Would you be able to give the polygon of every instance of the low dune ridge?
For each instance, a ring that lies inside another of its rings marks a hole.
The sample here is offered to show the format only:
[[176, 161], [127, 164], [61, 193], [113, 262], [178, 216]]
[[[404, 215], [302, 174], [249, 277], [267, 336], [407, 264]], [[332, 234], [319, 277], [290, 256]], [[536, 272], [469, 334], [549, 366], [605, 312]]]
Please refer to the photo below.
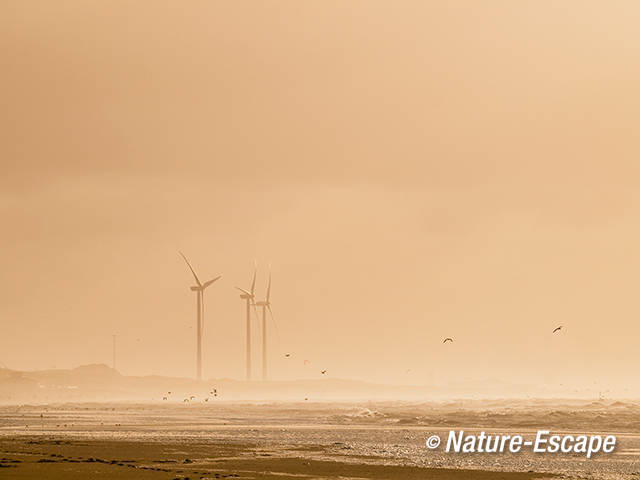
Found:
[[45, 404], [65, 402], [159, 401], [166, 397], [168, 401], [181, 401], [194, 395], [200, 399], [209, 396], [212, 388], [218, 389], [217, 400], [245, 401], [283, 401], [292, 402], [308, 400], [328, 401], [403, 400], [418, 402], [428, 399], [442, 402], [456, 397], [456, 404], [464, 405], [466, 401], [482, 399], [490, 406], [492, 401], [501, 401], [505, 398], [527, 399], [538, 398], [554, 399], [563, 398], [573, 399], [594, 398], [599, 391], [586, 389], [578, 390], [551, 385], [519, 384], [490, 379], [481, 382], [473, 381], [460, 381], [435, 385], [391, 385], [339, 378], [306, 379], [256, 382], [223, 378], [212, 378], [200, 381], [190, 378], [153, 375], [143, 376], [123, 375], [115, 369], [103, 364], [91, 364], [69, 369], [56, 369], [32, 371], [23, 371], [0, 368], [0, 405], [31, 404]]

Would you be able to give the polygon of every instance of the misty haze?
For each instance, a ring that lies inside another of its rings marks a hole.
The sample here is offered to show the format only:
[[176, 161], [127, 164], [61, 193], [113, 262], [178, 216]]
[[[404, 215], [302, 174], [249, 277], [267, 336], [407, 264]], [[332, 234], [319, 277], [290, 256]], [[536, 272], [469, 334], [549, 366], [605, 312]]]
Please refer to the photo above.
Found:
[[[640, 184], [639, 5], [630, 1], [288, 1], [5, 1], [0, 6], [0, 247], [0, 478], [277, 478], [540, 479], [544, 478], [631, 479], [640, 471], [640, 384], [637, 380], [640, 307], [635, 290], [640, 283]], [[572, 454], [453, 454], [424, 445], [429, 436], [443, 438], [453, 429], [534, 437], [537, 430], [618, 435], [615, 451], [585, 459]]]

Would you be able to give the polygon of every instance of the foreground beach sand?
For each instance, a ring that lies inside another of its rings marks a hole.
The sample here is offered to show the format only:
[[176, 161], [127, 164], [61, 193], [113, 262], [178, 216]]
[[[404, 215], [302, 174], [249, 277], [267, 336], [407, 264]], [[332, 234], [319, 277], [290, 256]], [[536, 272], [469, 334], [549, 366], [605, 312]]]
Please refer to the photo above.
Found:
[[31, 437], [6, 437], [0, 440], [0, 477], [16, 479], [86, 479], [90, 478], [119, 479], [206, 479], [221, 478], [266, 479], [322, 478], [331, 479], [377, 479], [490, 480], [521, 480], [547, 478], [552, 476], [531, 473], [441, 469], [391, 465], [382, 465], [312, 460], [304, 457], [292, 458], [278, 458], [266, 455], [248, 444], [235, 444], [213, 445], [209, 443], [117, 441], [88, 440], [84, 439], [71, 440], [64, 437], [51, 436], [43, 439], [35, 439]]
[[[221, 478], [266, 479], [356, 479], [515, 480], [561, 478], [565, 479], [630, 480], [640, 476], [640, 402], [542, 401], [494, 401], [427, 403], [386, 402], [376, 403], [249, 403], [225, 402], [192, 404], [172, 403], [108, 403], [0, 406], [0, 478], [21, 479], [198, 479]], [[457, 454], [425, 448], [425, 439], [434, 434], [444, 438], [448, 429], [463, 429], [468, 432], [519, 433], [530, 439], [540, 427], [567, 432], [615, 433], [619, 440], [614, 453], [587, 458], [573, 454], [538, 454], [528, 451], [512, 454]]]

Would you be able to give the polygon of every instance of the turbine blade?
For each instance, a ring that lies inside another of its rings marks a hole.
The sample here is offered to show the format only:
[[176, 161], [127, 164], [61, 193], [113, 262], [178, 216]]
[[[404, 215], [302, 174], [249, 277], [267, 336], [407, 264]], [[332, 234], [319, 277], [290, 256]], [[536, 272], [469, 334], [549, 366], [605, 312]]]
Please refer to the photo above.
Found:
[[207, 287], [212, 284], [218, 280], [223, 276], [221, 275], [220, 275], [216, 277], [215, 278], [204, 283], [202, 286], [203, 289]]
[[252, 297], [253, 295], [251, 293], [244, 289], [240, 287], [238, 287], [236, 286], [235, 288]]
[[255, 287], [257, 272], [257, 264], [255, 260], [254, 261], [254, 270], [252, 282], [251, 287], [251, 293], [249, 293], [253, 296], [254, 295]]
[[267, 304], [267, 308], [270, 314], [271, 319], [275, 329], [278, 342], [279, 345], [282, 346], [281, 338], [280, 336], [278, 327], [270, 304]]
[[179, 252], [179, 253], [185, 261], [192, 273], [195, 279], [198, 286], [202, 286], [202, 285], [196, 274], [196, 273], [187, 259], [185, 255], [181, 252]]
[[266, 302], [268, 303], [270, 299], [271, 280], [271, 270], [269, 267], [269, 274], [268, 285], [266, 295]]

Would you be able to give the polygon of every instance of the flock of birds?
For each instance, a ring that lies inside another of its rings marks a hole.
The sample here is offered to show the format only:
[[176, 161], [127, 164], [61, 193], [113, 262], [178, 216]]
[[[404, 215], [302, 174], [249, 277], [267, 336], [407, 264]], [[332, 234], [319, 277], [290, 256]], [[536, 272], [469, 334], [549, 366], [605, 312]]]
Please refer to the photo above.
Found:
[[[552, 334], [554, 334], [559, 331], [564, 327], [562, 325], [557, 327], [552, 331]], [[443, 344], [447, 342], [448, 341], [452, 343], [453, 343], [453, 339], [450, 337], [448, 337], [443, 340]]]
[[[211, 396], [204, 397], [203, 400], [205, 402], [209, 402], [209, 400], [218, 397], [218, 391], [216, 387], [211, 387], [209, 394]], [[197, 399], [197, 395], [191, 395], [183, 399], [183, 403], [189, 403]], [[172, 391], [167, 391], [165, 395], [163, 395], [162, 400], [165, 401], [169, 401], [173, 393]], [[328, 371], [326, 368], [320, 371], [320, 375], [326, 375]], [[286, 358], [292, 358], [292, 353], [285, 353], [284, 356]], [[304, 363], [305, 365], [309, 365], [311, 362], [305, 358]], [[309, 399], [305, 396], [304, 400], [306, 401]]]
[[[217, 389], [218, 388], [212, 387], [210, 392], [208, 393], [212, 396], [208, 397], [205, 397], [203, 401], [208, 402], [210, 398], [213, 398], [218, 397], [218, 393]], [[184, 398], [183, 403], [188, 403], [196, 399], [197, 397], [196, 395], [192, 395], [187, 398]], [[161, 399], [164, 401], [168, 401], [173, 392], [172, 391], [168, 391], [166, 395]]]
[[[284, 356], [286, 358], [292, 358], [292, 354], [290, 353], [285, 353]], [[305, 359], [303, 363], [305, 366], [310, 364], [311, 362], [307, 359]], [[325, 369], [320, 371], [321, 375], [325, 375], [327, 374], [327, 370]]]
[[[213, 387], [209, 393], [212, 396], [204, 398], [204, 402], [208, 402], [210, 398], [214, 398], [218, 397], [218, 392], [217, 388]], [[198, 397], [195, 395], [191, 395], [190, 397], [184, 398], [183, 403], [188, 403], [196, 399]], [[172, 391], [168, 391], [166, 395], [162, 397], [163, 401], [168, 401], [170, 396], [172, 395]], [[562, 330], [563, 326], [561, 325], [552, 330], [552, 335]], [[453, 343], [453, 337], [446, 337], [442, 343], [445, 344], [449, 342]], [[292, 358], [292, 353], [285, 353], [284, 356], [286, 358]], [[324, 369], [320, 371], [321, 375], [326, 375], [328, 370]], [[304, 359], [304, 365], [310, 364], [310, 360]], [[412, 370], [408, 369], [404, 373], [408, 373]], [[305, 401], [309, 399], [306, 397]]]
[[[212, 387], [209, 393], [210, 396], [203, 398], [204, 402], [209, 402], [210, 399], [218, 397], [218, 391], [216, 387]], [[183, 399], [183, 403], [189, 403], [195, 400], [198, 397], [195, 395], [190, 395], [189, 397]], [[163, 401], [168, 401], [172, 394], [172, 391], [168, 391], [162, 398]], [[561, 331], [564, 326], [561, 325], [553, 329], [552, 334], [556, 334], [556, 333]], [[442, 343], [445, 344], [449, 342], [453, 343], [453, 337], [446, 337]], [[293, 357], [291, 353], [285, 353], [284, 357], [288, 359]], [[321, 375], [326, 375], [328, 370], [324, 369], [320, 371]], [[304, 365], [308, 365], [312, 362], [306, 359], [304, 361]], [[412, 369], [407, 369], [405, 373], [410, 373]], [[303, 400], [307, 401], [308, 397]]]
[[[218, 397], [218, 393], [217, 388], [213, 387], [209, 393], [213, 397], [205, 397], [203, 401], [208, 402], [210, 398], [214, 398]], [[196, 397], [194, 394], [189, 397], [184, 399], [183, 402], [186, 403], [193, 401]], [[552, 335], [562, 330], [563, 326], [561, 325], [552, 330]], [[172, 392], [168, 390], [167, 395], [163, 396], [163, 401], [167, 401], [172, 394]], [[453, 343], [453, 338], [447, 337], [443, 340], [443, 344], [449, 342]], [[324, 369], [320, 371], [321, 375], [326, 375], [328, 370]], [[290, 358], [293, 356], [289, 353], [285, 353], [284, 356], [286, 358]], [[309, 360], [305, 359], [303, 364], [307, 365], [311, 363]], [[412, 369], [407, 369], [405, 373], [409, 373]], [[307, 400], [307, 398], [304, 399]]]

